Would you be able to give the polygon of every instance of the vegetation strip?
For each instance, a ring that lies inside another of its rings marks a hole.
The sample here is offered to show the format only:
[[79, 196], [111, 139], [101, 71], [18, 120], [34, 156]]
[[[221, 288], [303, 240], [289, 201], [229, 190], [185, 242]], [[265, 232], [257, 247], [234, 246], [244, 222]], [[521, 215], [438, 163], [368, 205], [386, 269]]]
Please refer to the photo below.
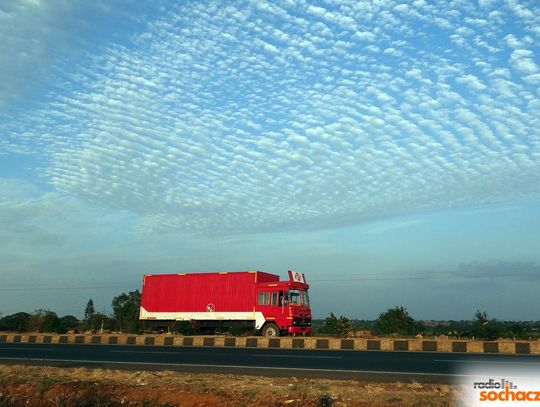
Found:
[[0, 365], [0, 406], [12, 407], [87, 406], [118, 407], [122, 406], [167, 407], [177, 406], [192, 407], [204, 405], [211, 406], [232, 407], [256, 405], [262, 407], [278, 406], [291, 407], [321, 406], [320, 400], [327, 400], [335, 405], [384, 407], [395, 406], [416, 406], [449, 407], [458, 405], [459, 389], [455, 386], [412, 382], [380, 383], [354, 380], [306, 379], [291, 377], [255, 377], [243, 375], [215, 374], [204, 374], [162, 371], [121, 372], [107, 369], [35, 367], [14, 365], [6, 366]]

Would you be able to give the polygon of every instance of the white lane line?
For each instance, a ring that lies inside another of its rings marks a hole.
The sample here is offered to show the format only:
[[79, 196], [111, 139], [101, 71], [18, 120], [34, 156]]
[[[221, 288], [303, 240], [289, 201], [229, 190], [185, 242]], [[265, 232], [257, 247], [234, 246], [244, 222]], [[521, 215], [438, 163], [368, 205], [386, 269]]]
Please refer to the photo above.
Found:
[[45, 362], [54, 362], [98, 364], [121, 365], [161, 366], [180, 367], [199, 367], [210, 368], [233, 369], [263, 370], [290, 371], [306, 371], [332, 373], [375, 374], [409, 375], [424, 376], [459, 377], [477, 377], [476, 375], [464, 374], [427, 373], [425, 372], [404, 372], [368, 370], [325, 369], [276, 367], [258, 366], [226, 365], [196, 364], [154, 363], [156, 362], [135, 362], [113, 361], [87, 360], [58, 359], [36, 358], [26, 358], [0, 357], [0, 360], [34, 361]]
[[283, 355], [263, 354], [250, 354], [250, 356], [257, 357], [279, 358], [296, 358], [317, 359], [343, 359], [343, 357], [331, 356], [311, 356], [289, 355]]
[[456, 360], [436, 359], [435, 362], [439, 362], [462, 363], [473, 363], [478, 365], [489, 364], [500, 364], [507, 365], [505, 364], [516, 365], [540, 365], [540, 361], [538, 362], [528, 362], [506, 361], [494, 361], [472, 360]]
[[33, 348], [8, 347], [2, 347], [0, 350], [4, 350], [17, 351], [21, 351], [25, 352], [32, 351], [53, 351], [56, 349], [48, 348]]
[[[279, 358], [293, 358], [316, 359], [343, 359], [343, 357], [331, 356], [311, 356], [289, 355], [284, 355], [262, 354], [250, 354], [250, 356], [256, 357]], [[140, 351], [118, 350], [111, 350], [110, 353], [117, 353], [140, 354], [161, 354], [182, 355], [186, 352], [163, 352], [155, 351], [151, 352], [147, 351]]]
[[168, 352], [152, 351], [154, 352], [148, 351], [124, 351], [112, 350], [108, 352], [111, 353], [124, 353], [143, 354], [172, 354], [177, 355], [186, 354], [183, 352]]

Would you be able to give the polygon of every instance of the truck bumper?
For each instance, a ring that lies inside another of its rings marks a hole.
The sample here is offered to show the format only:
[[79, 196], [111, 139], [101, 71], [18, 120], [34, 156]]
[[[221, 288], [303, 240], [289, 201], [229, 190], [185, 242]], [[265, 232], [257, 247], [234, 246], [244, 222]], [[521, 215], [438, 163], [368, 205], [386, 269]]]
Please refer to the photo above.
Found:
[[291, 335], [310, 335], [311, 333], [311, 327], [292, 326], [288, 328], [288, 333]]

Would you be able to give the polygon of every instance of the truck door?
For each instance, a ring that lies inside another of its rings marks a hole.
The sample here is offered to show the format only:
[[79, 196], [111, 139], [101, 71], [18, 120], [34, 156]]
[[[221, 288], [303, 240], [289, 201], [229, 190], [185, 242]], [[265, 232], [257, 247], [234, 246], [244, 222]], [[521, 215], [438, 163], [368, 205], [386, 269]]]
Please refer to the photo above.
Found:
[[287, 304], [287, 300], [286, 293], [283, 292], [285, 291], [280, 290], [278, 294], [278, 305], [279, 305], [281, 309], [281, 313], [284, 314], [285, 312], [285, 307]]

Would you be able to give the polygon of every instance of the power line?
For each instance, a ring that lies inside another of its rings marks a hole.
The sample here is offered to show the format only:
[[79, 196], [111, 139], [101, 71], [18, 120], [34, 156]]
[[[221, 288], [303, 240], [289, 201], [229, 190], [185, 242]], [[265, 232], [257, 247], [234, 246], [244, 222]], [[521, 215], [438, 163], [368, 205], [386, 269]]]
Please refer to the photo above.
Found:
[[369, 281], [392, 280], [431, 280], [448, 279], [452, 280], [469, 279], [503, 278], [532, 277], [530, 273], [499, 273], [491, 275], [483, 274], [473, 274], [469, 275], [463, 274], [458, 274], [458, 275], [450, 273], [443, 274], [441, 273], [433, 275], [406, 273], [404, 274], [379, 276], [379, 274], [369, 274], [355, 275], [332, 278], [314, 278], [308, 279], [308, 282], [330, 282], [337, 281], [341, 282], [358, 281]]
[[[479, 275], [453, 275], [450, 273], [444, 274], [440, 273], [436, 275], [422, 275], [411, 273], [388, 275], [382, 276], [376, 273], [352, 275], [332, 278], [318, 278], [308, 279], [308, 283], [317, 282], [343, 282], [366, 281], [385, 281], [408, 280], [448, 280], [471, 279], [481, 279], [499, 277], [532, 277], [528, 274], [513, 274]], [[75, 290], [108, 289], [117, 288], [131, 289], [135, 287], [139, 289], [141, 284], [125, 283], [110, 283], [112, 284], [61, 286], [23, 286], [19, 284], [10, 286], [5, 284], [0, 288], [0, 292], [13, 291], [34, 291]]]
[[[121, 284], [123, 285], [105, 285], [83, 286], [73, 286], [41, 287], [5, 287], [0, 288], [0, 291], [37, 291], [60, 290], [81, 290], [98, 289], [121, 288], [133, 288], [133, 285]], [[136, 286], [139, 288], [141, 286]]]

